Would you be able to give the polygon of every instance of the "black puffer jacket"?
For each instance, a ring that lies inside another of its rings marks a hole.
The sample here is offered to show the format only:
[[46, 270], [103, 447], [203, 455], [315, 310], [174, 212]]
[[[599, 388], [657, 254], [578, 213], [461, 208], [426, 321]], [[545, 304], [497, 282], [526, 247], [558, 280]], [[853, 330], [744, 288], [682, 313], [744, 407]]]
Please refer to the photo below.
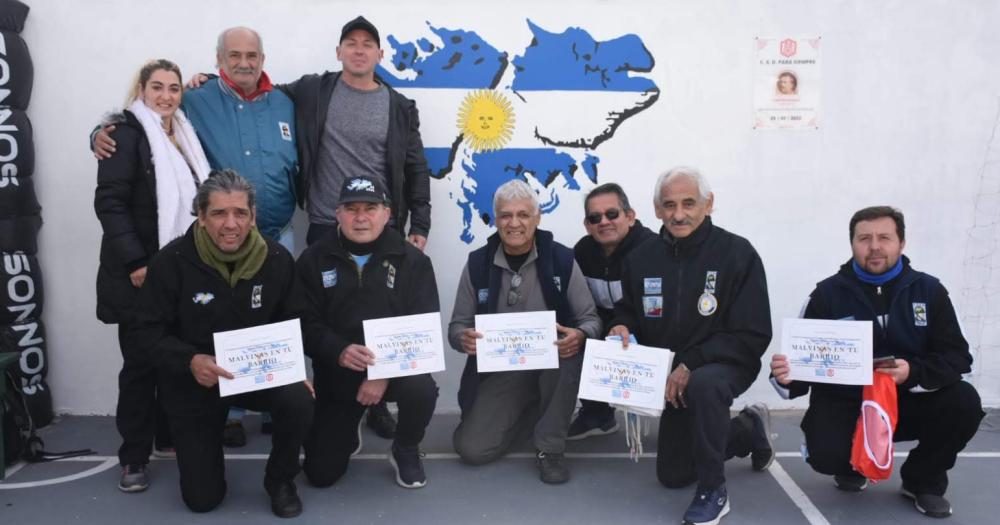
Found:
[[146, 265], [158, 248], [156, 189], [155, 176], [150, 146], [142, 126], [131, 112], [124, 111], [124, 121], [118, 122], [110, 137], [117, 142], [117, 154], [99, 162], [94, 207], [103, 230], [97, 281], [97, 318], [106, 323], [125, 322], [132, 318], [133, 305], [138, 291], [131, 283], [129, 276], [131, 272]]

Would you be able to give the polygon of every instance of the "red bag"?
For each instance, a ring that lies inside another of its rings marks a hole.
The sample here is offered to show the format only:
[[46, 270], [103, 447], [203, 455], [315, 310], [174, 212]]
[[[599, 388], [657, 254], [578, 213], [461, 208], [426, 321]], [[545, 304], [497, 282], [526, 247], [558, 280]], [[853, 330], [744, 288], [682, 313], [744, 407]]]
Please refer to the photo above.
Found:
[[892, 377], [887, 374], [876, 371], [873, 376], [873, 385], [863, 387], [863, 401], [852, 443], [851, 464], [855, 470], [874, 482], [887, 479], [891, 476], [894, 450], [893, 436], [898, 420], [897, 387]]

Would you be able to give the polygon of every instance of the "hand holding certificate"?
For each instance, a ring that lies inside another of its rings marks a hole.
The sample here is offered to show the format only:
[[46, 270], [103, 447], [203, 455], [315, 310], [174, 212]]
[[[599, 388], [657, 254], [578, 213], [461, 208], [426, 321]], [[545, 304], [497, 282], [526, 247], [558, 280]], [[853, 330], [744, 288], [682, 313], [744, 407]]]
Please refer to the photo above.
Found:
[[445, 370], [445, 366], [440, 312], [362, 321], [365, 338], [365, 346], [375, 354], [375, 364], [367, 367], [367, 378], [373, 380], [423, 374]]
[[634, 343], [623, 349], [621, 341], [604, 341], [590, 339], [586, 341], [578, 398], [607, 402], [612, 404], [643, 408], [658, 411], [664, 408], [667, 378], [670, 372], [673, 352], [660, 348], [642, 346]]
[[529, 312], [479, 315], [475, 315], [475, 329], [484, 336], [476, 340], [477, 372], [491, 372], [559, 368], [557, 345], [555, 311]]
[[808, 382], [851, 385], [871, 385], [873, 381], [872, 326], [871, 321], [848, 321], [805, 319], [784, 319], [783, 324], [781, 352], [787, 356], [789, 379]]
[[306, 375], [302, 339], [299, 319], [286, 321], [213, 334], [216, 359], [216, 364], [230, 373], [234, 379], [219, 377], [219, 389], [221, 397], [245, 393], [305, 381]]

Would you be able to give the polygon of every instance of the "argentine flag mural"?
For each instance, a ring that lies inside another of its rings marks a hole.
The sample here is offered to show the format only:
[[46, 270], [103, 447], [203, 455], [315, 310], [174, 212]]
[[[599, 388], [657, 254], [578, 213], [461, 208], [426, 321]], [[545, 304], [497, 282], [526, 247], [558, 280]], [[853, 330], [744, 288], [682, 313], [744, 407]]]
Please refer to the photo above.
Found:
[[384, 81], [417, 102], [426, 157], [433, 177], [447, 186], [451, 203], [434, 202], [435, 208], [451, 206], [463, 222], [461, 239], [468, 244], [493, 227], [492, 197], [496, 189], [511, 178], [520, 177], [539, 192], [543, 213], [556, 209], [564, 192], [585, 190], [599, 182], [600, 145], [614, 139], [615, 133], [629, 118], [651, 106], [659, 96], [659, 87], [647, 76], [655, 61], [638, 36], [629, 33], [607, 41], [597, 41], [584, 29], [570, 27], [554, 33], [527, 20], [533, 39], [515, 52], [497, 49], [472, 30], [437, 28], [428, 22], [428, 35], [413, 42], [400, 42], [391, 33], [386, 39], [385, 58], [377, 73]]

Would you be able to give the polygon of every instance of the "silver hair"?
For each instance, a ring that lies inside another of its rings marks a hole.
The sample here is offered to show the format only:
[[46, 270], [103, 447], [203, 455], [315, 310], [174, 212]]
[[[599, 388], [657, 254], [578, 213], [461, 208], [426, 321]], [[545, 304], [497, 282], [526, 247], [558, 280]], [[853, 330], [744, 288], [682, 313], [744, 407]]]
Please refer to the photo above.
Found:
[[498, 188], [494, 194], [493, 203], [494, 217], [498, 214], [499, 205], [501, 201], [508, 202], [515, 200], [526, 199], [530, 199], [533, 205], [533, 209], [540, 214], [540, 204], [536, 193], [530, 187], [527, 183], [522, 180], [515, 178], [505, 183]]
[[217, 56], [222, 57], [225, 50], [224, 45], [224, 40], [229, 33], [235, 30], [246, 30], [253, 34], [258, 39], [258, 51], [263, 55], [263, 43], [262, 38], [258, 32], [250, 28], [242, 26], [236, 26], [223, 30], [219, 35], [217, 41]]
[[696, 168], [684, 166], [676, 166], [661, 174], [658, 178], [654, 188], [653, 201], [656, 207], [661, 207], [661, 195], [663, 187], [679, 178], [686, 178], [695, 182], [698, 189], [699, 199], [702, 203], [710, 197], [711, 189], [706, 179]]
[[256, 193], [252, 184], [232, 169], [224, 169], [222, 170], [212, 170], [205, 181], [199, 186], [192, 205], [192, 215], [198, 216], [199, 212], [206, 213], [208, 209], [211, 194], [217, 192], [229, 193], [242, 192], [246, 194], [248, 206], [252, 211], [255, 207]]

